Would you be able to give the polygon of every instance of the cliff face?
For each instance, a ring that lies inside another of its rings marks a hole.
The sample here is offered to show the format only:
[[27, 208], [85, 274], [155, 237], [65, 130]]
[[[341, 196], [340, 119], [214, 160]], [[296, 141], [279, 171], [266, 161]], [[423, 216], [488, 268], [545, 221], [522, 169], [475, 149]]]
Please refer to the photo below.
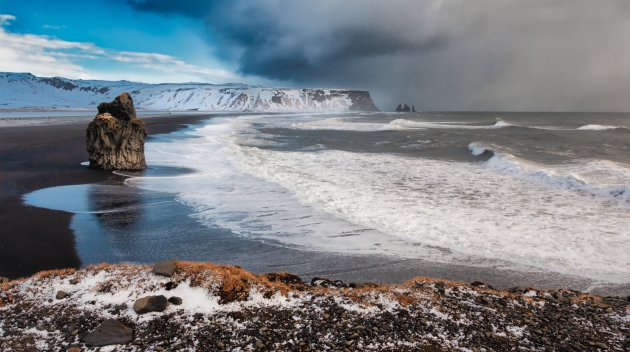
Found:
[[123, 93], [110, 103], [101, 103], [98, 107], [99, 112], [87, 128], [86, 141], [86, 146], [89, 156], [89, 167], [93, 169], [114, 170], [142, 170], [146, 168], [144, 153], [144, 142], [147, 135], [143, 122], [137, 118], [132, 98], [129, 94]]
[[2, 94], [0, 109], [36, 108], [59, 109], [81, 109], [90, 108], [100, 101], [109, 101], [123, 92], [130, 92], [133, 96], [137, 108], [151, 110], [237, 112], [241, 111], [262, 112], [333, 112], [356, 111], [377, 111], [368, 91], [324, 89], [276, 88], [258, 87], [240, 84], [215, 85], [194, 83], [184, 84], [148, 84], [124, 81], [100, 81], [72, 80], [58, 77], [52, 78], [41, 78], [30, 74], [0, 73], [0, 90]]
[[344, 91], [350, 98], [352, 102], [352, 106], [350, 108], [351, 111], [378, 111], [378, 109], [375, 105], [368, 91]]

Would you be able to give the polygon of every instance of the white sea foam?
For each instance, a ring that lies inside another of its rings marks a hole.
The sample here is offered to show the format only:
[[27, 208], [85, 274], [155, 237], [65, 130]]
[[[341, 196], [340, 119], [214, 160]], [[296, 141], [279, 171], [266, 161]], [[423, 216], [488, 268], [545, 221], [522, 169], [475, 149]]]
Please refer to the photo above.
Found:
[[[341, 248], [350, 253], [379, 253], [383, 242], [389, 242], [386, 251], [406, 257], [411, 244], [398, 238], [386, 239], [380, 232], [338, 218], [324, 211], [302, 203], [291, 191], [275, 183], [268, 182], [240, 170], [240, 144], [261, 145], [258, 138], [249, 138], [255, 132], [250, 130], [248, 122], [252, 117], [215, 119], [210, 124], [189, 133], [193, 138], [174, 143], [164, 142], [147, 142], [146, 155], [149, 163], [155, 165], [166, 165], [192, 168], [197, 172], [179, 177], [138, 177], [126, 180], [127, 184], [149, 190], [176, 193], [178, 200], [196, 209], [194, 217], [204, 224], [227, 228], [243, 236], [281, 242], [286, 245], [302, 247], [309, 250], [331, 250]], [[426, 249], [430, 251], [440, 252], [435, 249]]]
[[[394, 130], [435, 129], [494, 129], [512, 127], [519, 127], [532, 129], [556, 131], [573, 130], [573, 128], [554, 126], [519, 125], [497, 118], [495, 124], [481, 124], [477, 125], [462, 121], [426, 121], [403, 119], [395, 119], [388, 122], [367, 122], [365, 119], [357, 120], [356, 117], [347, 116], [324, 119], [308, 120], [289, 124], [289, 128], [307, 130], [336, 130], [366, 132]], [[627, 127], [619, 126], [589, 124], [577, 128], [577, 130], [590, 130], [597, 131], [613, 129], [621, 129]]]
[[545, 165], [525, 160], [505, 152], [497, 152], [490, 147], [477, 143], [472, 143], [468, 146], [473, 155], [480, 155], [487, 151], [491, 151], [494, 155], [484, 164], [490, 169], [495, 170], [532, 182], [539, 183], [545, 186], [575, 191], [583, 195], [601, 197], [603, 201], [612, 202], [624, 207], [630, 208], [630, 168], [625, 165], [605, 160], [582, 160], [581, 162], [561, 165]]
[[468, 147], [472, 154], [476, 156], [482, 155], [483, 154], [489, 151], [493, 151], [492, 150], [485, 146], [481, 144], [477, 143], [470, 143]]
[[595, 131], [614, 129], [623, 128], [625, 127], [620, 126], [602, 125], [592, 124], [588, 124], [590, 125], [585, 125], [578, 128], [577, 130], [597, 130]]
[[389, 122], [367, 122], [350, 117], [336, 117], [325, 119], [319, 119], [312, 121], [307, 121], [291, 123], [289, 126], [294, 129], [313, 130], [337, 130], [367, 132], [377, 131], [396, 130], [431, 129], [489, 129], [509, 127], [514, 125], [500, 119], [495, 123], [491, 125], [471, 125], [466, 122], [440, 121], [420, 121], [404, 119], [395, 119]]
[[345, 118], [341, 117], [336, 117], [320, 120], [291, 123], [290, 127], [294, 129], [313, 130], [338, 130], [361, 131], [378, 131], [391, 129], [388, 123], [355, 122], [352, 122]]
[[178, 199], [194, 208], [196, 217], [203, 223], [225, 227], [245, 236], [270, 240], [307, 249], [354, 253], [378, 253], [473, 265], [487, 265], [510, 262], [516, 267], [531, 267], [612, 282], [627, 282], [627, 274], [630, 270], [630, 241], [627, 228], [630, 217], [628, 209], [611, 203], [609, 198], [581, 191], [592, 179], [602, 182], [603, 167], [593, 162], [580, 175], [562, 182], [576, 187], [553, 187], [554, 177], [572, 176], [570, 170], [553, 170], [546, 176], [521, 165], [504, 166], [502, 159], [494, 157], [485, 163], [467, 163], [403, 157], [386, 154], [355, 153], [329, 150], [307, 151], [278, 151], [251, 146], [248, 140], [259, 136], [249, 125], [256, 117], [216, 119], [210, 124], [190, 133], [196, 137], [176, 143], [148, 142], [146, 150], [149, 163], [196, 168], [198, 172], [185, 178], [135, 178], [128, 181], [131, 186], [178, 193]]

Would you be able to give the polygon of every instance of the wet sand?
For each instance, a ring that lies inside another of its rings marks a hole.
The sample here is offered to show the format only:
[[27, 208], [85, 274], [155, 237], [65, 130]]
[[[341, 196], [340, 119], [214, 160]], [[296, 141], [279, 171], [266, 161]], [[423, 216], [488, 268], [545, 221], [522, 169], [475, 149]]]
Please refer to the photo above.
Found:
[[[27, 276], [39, 271], [58, 268], [79, 267], [81, 263], [76, 252], [74, 236], [69, 224], [74, 214], [23, 205], [21, 195], [41, 188], [64, 185], [93, 183], [122, 178], [111, 173], [91, 170], [80, 166], [80, 163], [89, 159], [85, 150], [85, 131], [89, 120], [79, 122], [73, 121], [68, 124], [61, 124], [37, 126], [0, 127], [0, 275], [12, 278]], [[208, 118], [210, 115], [192, 115], [174, 116], [144, 117], [149, 135], [171, 132]]]

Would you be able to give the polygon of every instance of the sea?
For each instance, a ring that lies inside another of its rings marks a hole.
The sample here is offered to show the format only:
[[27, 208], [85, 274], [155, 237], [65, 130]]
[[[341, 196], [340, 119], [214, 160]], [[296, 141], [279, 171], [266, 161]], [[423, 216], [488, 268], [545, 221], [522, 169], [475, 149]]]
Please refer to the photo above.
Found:
[[36, 191], [23, 197], [28, 204], [73, 212], [77, 249], [84, 264], [107, 262], [141, 263], [168, 258], [211, 261], [242, 266], [255, 272], [288, 271], [312, 277], [321, 275], [355, 281], [401, 282], [419, 274], [463, 281], [483, 280], [499, 287], [535, 285], [539, 287], [565, 287], [594, 292], [630, 293], [630, 114], [600, 113], [535, 113], [467, 112], [371, 113], [357, 112], [337, 114], [249, 114], [215, 117], [171, 134], [152, 136], [145, 148], [149, 169], [145, 172], [115, 172], [120, 179], [104, 184], [63, 186]]

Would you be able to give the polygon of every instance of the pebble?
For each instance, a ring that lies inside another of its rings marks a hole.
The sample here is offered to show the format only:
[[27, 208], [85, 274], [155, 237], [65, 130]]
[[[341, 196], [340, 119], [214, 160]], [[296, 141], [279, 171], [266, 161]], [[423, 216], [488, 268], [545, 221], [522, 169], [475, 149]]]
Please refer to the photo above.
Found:
[[591, 306], [601, 309], [608, 309], [612, 307], [611, 305], [601, 302], [599, 302], [594, 304]]
[[175, 296], [173, 296], [168, 299], [168, 302], [174, 305], [181, 305], [183, 303], [182, 298]]

